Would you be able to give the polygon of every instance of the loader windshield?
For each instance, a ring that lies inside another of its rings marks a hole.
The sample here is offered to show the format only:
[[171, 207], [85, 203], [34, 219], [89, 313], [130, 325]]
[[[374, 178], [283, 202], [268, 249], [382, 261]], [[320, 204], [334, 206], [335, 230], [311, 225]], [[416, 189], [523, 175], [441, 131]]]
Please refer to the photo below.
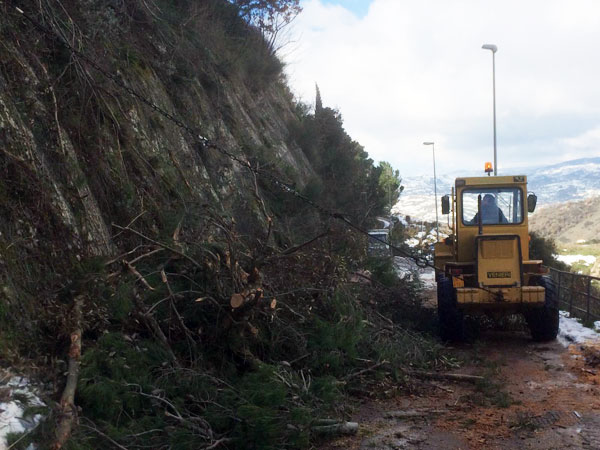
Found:
[[464, 225], [473, 226], [477, 226], [479, 222], [478, 203], [479, 196], [481, 196], [481, 220], [484, 225], [518, 224], [523, 222], [523, 194], [521, 189], [508, 187], [496, 188], [474, 188], [465, 189], [462, 193], [462, 221]]

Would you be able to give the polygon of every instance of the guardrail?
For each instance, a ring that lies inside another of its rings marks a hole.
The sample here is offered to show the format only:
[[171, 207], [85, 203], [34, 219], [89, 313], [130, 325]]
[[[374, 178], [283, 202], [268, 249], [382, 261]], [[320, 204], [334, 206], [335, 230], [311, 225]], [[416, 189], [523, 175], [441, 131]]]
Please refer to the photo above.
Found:
[[587, 323], [600, 320], [600, 278], [586, 275], [562, 271], [553, 268], [549, 268], [556, 287], [561, 309], [568, 311], [572, 317], [577, 317], [583, 320]]

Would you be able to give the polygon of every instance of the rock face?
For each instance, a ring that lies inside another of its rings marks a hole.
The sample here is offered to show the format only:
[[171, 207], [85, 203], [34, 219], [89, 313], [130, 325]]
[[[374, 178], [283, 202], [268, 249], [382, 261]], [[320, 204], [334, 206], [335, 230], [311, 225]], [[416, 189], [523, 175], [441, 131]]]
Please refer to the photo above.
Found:
[[[22, 310], [35, 323], [34, 306], [49, 300], [38, 295], [62, 291], [74, 278], [72, 267], [93, 257], [120, 254], [126, 247], [111, 224], [125, 225], [133, 221], [142, 229], [160, 231], [175, 223], [182, 212], [200, 211], [208, 205], [248, 226], [263, 222], [254, 192], [255, 180], [250, 171], [213, 147], [206, 147], [186, 131], [119, 85], [125, 85], [239, 159], [284, 175], [298, 186], [313, 172], [301, 149], [289, 138], [288, 124], [296, 119], [292, 98], [280, 74], [280, 63], [232, 11], [227, 2], [217, 0], [172, 6], [172, 2], [113, 2], [104, 0], [64, 1], [61, 9], [46, 2], [24, 1], [20, 6], [36, 25], [5, 2], [0, 3], [0, 233], [0, 302]], [[64, 40], [87, 57], [83, 58], [64, 47]], [[89, 61], [116, 79], [117, 83], [99, 72]]]

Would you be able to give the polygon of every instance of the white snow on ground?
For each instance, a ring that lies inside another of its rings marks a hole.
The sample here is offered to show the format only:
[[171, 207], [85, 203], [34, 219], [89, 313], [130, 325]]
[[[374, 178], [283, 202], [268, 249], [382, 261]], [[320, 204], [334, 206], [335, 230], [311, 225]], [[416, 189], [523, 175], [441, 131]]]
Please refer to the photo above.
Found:
[[427, 267], [420, 272], [420, 277], [426, 289], [434, 289], [438, 286], [435, 280], [435, 273], [433, 269], [429, 267]]
[[[580, 323], [578, 319], [569, 317], [569, 313], [565, 311], [560, 311], [560, 317], [558, 341], [566, 347], [575, 343], [600, 343], [600, 333], [584, 326]], [[597, 321], [596, 329], [600, 328], [597, 324], [600, 325]]]
[[383, 228], [390, 228], [391, 224], [392, 223], [388, 220], [382, 217], [377, 217], [377, 220], [381, 222], [383, 225], [382, 229]]
[[[434, 229], [432, 229], [429, 233], [426, 239], [432, 242], [433, 243], [438, 242], [438, 238], [437, 231]], [[448, 236], [442, 232], [439, 233], [440, 240]]]
[[[24, 400], [25, 404], [17, 400], [9, 400], [0, 404], [0, 450], [7, 450], [6, 437], [9, 433], [22, 433], [30, 430], [38, 424], [42, 417], [40, 414], [25, 418], [23, 416], [25, 408], [35, 406], [44, 406], [44, 403], [34, 394], [33, 389], [28, 379], [23, 377], [12, 377], [6, 382], [2, 381], [0, 387], [1, 391], [8, 390], [10, 399], [17, 397]], [[35, 448], [31, 446], [27, 448]]]
[[406, 227], [407, 225], [408, 227], [408, 222], [406, 221], [405, 216], [400, 215], [396, 215], [396, 217], [401, 224]]
[[435, 275], [433, 269], [429, 267], [420, 268], [412, 258], [404, 257], [394, 257], [394, 266], [397, 272], [400, 277], [412, 277], [416, 274], [418, 274], [426, 289], [434, 288], [436, 286], [435, 281]]
[[591, 255], [554, 255], [558, 260], [563, 262], [569, 265], [582, 261], [588, 266], [593, 265], [596, 261], [596, 257]]
[[418, 239], [412, 238], [405, 241], [405, 243], [410, 247], [414, 247], [418, 245], [419, 245], [420, 241]]

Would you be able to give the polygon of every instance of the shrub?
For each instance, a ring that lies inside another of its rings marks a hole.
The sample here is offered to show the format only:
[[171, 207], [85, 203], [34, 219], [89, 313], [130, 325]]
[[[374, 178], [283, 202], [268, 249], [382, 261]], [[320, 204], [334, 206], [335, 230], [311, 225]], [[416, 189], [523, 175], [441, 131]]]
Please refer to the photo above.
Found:
[[569, 266], [562, 262], [556, 259], [555, 255], [558, 253], [554, 239], [546, 238], [535, 232], [530, 233], [530, 237], [529, 245], [530, 259], [535, 259], [542, 260], [545, 265], [561, 270], [567, 271], [569, 270]]

